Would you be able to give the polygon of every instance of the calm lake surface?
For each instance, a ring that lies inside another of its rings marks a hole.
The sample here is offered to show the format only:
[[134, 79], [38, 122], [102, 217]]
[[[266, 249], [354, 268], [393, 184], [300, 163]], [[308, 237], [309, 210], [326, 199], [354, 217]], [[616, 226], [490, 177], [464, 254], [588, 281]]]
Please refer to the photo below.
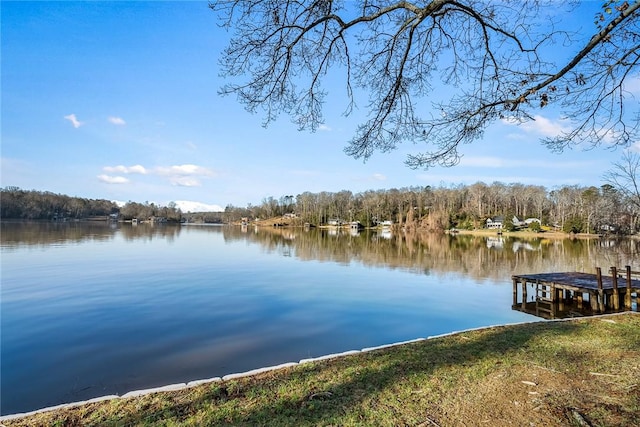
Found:
[[163, 226], [91, 223], [1, 223], [1, 414], [5, 415], [110, 394], [223, 375], [328, 354], [435, 335], [467, 328], [535, 320], [533, 316], [512, 310], [512, 274], [569, 271], [593, 272], [594, 267], [629, 266], [640, 270], [639, 241], [599, 239], [581, 240], [518, 239], [430, 234], [419, 238], [387, 233], [289, 229], [262, 229], [210, 226]]

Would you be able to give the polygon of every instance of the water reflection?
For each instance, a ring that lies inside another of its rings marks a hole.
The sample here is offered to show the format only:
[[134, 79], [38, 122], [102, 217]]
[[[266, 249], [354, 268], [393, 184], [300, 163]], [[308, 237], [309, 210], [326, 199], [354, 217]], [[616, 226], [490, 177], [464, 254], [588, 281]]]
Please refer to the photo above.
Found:
[[246, 240], [259, 243], [265, 251], [295, 257], [302, 260], [314, 260], [347, 264], [355, 262], [370, 266], [409, 270], [421, 274], [434, 274], [463, 273], [477, 280], [509, 280], [512, 274], [566, 271], [593, 272], [596, 267], [603, 267], [631, 265], [635, 269], [640, 269], [640, 241], [632, 239], [556, 239], [538, 238], [526, 239], [503, 236], [489, 236], [434, 234], [392, 234], [387, 229], [380, 232], [369, 230], [353, 233], [348, 229], [315, 229], [307, 230], [279, 228], [260, 228], [251, 233], [243, 233], [239, 227], [225, 227], [220, 230], [227, 241]]
[[293, 257], [305, 261], [335, 262], [340, 264], [359, 263], [370, 266], [407, 270], [422, 274], [464, 273], [475, 279], [508, 279], [512, 274], [566, 271], [593, 272], [595, 268], [631, 265], [634, 270], [640, 270], [640, 241], [632, 239], [597, 238], [589, 239], [556, 239], [538, 238], [526, 239], [503, 236], [480, 236], [457, 234], [415, 234], [393, 233], [388, 229], [378, 230], [331, 229], [263, 228], [248, 226], [191, 226], [142, 224], [138, 225], [99, 222], [57, 223], [51, 222], [29, 223], [1, 222], [0, 242], [4, 250], [26, 246], [41, 246], [112, 240], [117, 236], [125, 241], [164, 239], [171, 241], [179, 236], [184, 229], [197, 228], [199, 232], [222, 233], [226, 241], [246, 240], [261, 245], [264, 251]]
[[[555, 303], [537, 299], [523, 303], [514, 305], [513, 304], [512, 309], [518, 311], [548, 320], [578, 317], [591, 316], [595, 314], [608, 314], [624, 312], [629, 310], [624, 308], [614, 309], [607, 309], [599, 313], [594, 312], [587, 304], [580, 304], [576, 301]], [[631, 307], [631, 311], [638, 311], [638, 299], [635, 295]]]
[[182, 228], [178, 225], [168, 224], [141, 224], [133, 226], [129, 223], [118, 223], [102, 221], [70, 222], [14, 222], [2, 221], [0, 225], [0, 243], [5, 251], [25, 246], [43, 246], [74, 243], [107, 241], [113, 239], [117, 235], [126, 240], [152, 240], [156, 238], [175, 239], [179, 234]]
[[538, 238], [526, 239], [503, 236], [479, 236], [459, 234], [415, 234], [393, 233], [389, 230], [316, 229], [239, 227], [159, 225], [143, 224], [137, 226], [104, 222], [60, 223], [45, 222], [37, 223], [21, 223], [1, 222], [0, 241], [4, 250], [26, 246], [41, 246], [112, 240], [117, 236], [125, 241], [162, 239], [173, 240], [185, 229], [197, 227], [199, 232], [222, 233], [226, 241], [246, 240], [261, 245], [265, 251], [308, 261], [335, 262], [340, 264], [359, 263], [366, 265], [411, 271], [422, 274], [463, 273], [476, 279], [507, 280], [512, 274], [563, 271], [593, 272], [594, 268], [631, 265], [636, 270], [640, 270], [640, 241], [632, 239], [558, 239]]

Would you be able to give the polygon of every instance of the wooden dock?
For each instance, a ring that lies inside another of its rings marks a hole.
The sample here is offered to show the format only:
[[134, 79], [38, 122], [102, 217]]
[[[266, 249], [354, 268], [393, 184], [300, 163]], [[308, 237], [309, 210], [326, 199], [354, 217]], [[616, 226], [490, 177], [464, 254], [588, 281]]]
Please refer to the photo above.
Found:
[[640, 280], [633, 278], [639, 274], [632, 271], [629, 265], [623, 270], [619, 270], [613, 266], [610, 270], [610, 275], [603, 276], [600, 268], [596, 268], [595, 274], [575, 272], [548, 273], [512, 276], [513, 286], [513, 309], [548, 319], [566, 317], [634, 310], [638, 310], [638, 300], [640, 293]]

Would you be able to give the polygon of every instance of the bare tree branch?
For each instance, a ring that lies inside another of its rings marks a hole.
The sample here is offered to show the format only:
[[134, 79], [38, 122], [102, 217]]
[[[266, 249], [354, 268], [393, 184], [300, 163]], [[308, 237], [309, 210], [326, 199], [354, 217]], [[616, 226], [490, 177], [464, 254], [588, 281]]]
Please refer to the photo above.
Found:
[[630, 204], [634, 206], [637, 212], [640, 212], [640, 154], [629, 151], [625, 151], [620, 161], [613, 164], [613, 168], [604, 175], [605, 181], [614, 187], [626, 198]]
[[[316, 130], [323, 121], [322, 109], [327, 93], [321, 84], [330, 70], [345, 70], [344, 88], [348, 99], [345, 114], [352, 113], [357, 94], [366, 93], [368, 117], [345, 148], [346, 154], [366, 160], [376, 152], [388, 152], [407, 142], [422, 145], [420, 152], [408, 155], [406, 165], [415, 168], [456, 164], [459, 159], [458, 146], [479, 139], [490, 124], [502, 119], [520, 123], [532, 120], [542, 109], [552, 107], [566, 119], [567, 130], [559, 136], [542, 140], [550, 149], [560, 151], [571, 145], [628, 145], [640, 139], [640, 114], [628, 87], [639, 76], [640, 50], [640, 1], [608, 0], [602, 7], [593, 26], [593, 34], [588, 40], [561, 29], [558, 9], [565, 4], [542, 0], [434, 0], [424, 3], [387, 0], [363, 0], [358, 4], [336, 0], [222, 0], [210, 2], [210, 7], [221, 16], [222, 25], [235, 32], [221, 60], [221, 74], [229, 79], [221, 94], [235, 94], [250, 112], [264, 111], [266, 126], [283, 111], [302, 129]], [[575, 52], [559, 65], [549, 58], [549, 53], [557, 53], [556, 43], [563, 43], [563, 48]], [[438, 80], [448, 88], [449, 100], [436, 90]]]

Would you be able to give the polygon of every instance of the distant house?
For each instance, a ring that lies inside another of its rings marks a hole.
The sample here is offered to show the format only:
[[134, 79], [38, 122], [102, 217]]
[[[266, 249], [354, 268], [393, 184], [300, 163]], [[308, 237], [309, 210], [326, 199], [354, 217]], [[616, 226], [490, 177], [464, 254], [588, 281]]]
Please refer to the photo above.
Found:
[[[495, 216], [497, 217], [488, 218], [486, 222], [486, 227], [489, 229], [503, 229], [504, 227], [505, 220], [504, 216]], [[536, 222], [540, 223], [540, 220], [536, 218], [529, 218], [522, 222], [517, 216], [513, 216], [511, 221], [515, 228], [519, 228], [529, 226], [532, 222]]]
[[504, 220], [504, 216], [495, 216], [497, 217], [488, 218], [486, 222], [486, 225], [488, 229], [502, 229], [503, 227]]
[[350, 223], [350, 228], [352, 229], [356, 229], [356, 230], [364, 228], [364, 226], [358, 221], [354, 221]]
[[285, 213], [284, 216], [284, 218], [297, 218], [297, 215], [294, 213]]
[[383, 221], [379, 224], [383, 227], [391, 227], [393, 224], [393, 222], [389, 220], [385, 220], [387, 221]]
[[343, 223], [343, 221], [339, 219], [331, 219], [326, 223], [330, 226], [341, 226]]

